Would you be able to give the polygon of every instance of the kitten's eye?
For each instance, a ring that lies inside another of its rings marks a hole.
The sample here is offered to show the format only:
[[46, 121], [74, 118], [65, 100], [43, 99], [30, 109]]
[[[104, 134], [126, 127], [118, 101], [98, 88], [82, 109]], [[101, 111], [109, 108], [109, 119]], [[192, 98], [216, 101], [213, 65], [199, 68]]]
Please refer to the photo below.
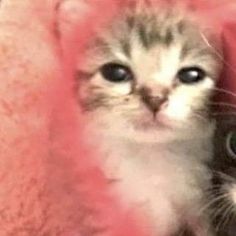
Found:
[[236, 130], [234, 133], [233, 131], [229, 133], [227, 137], [226, 146], [227, 144], [227, 150], [231, 157], [234, 157], [232, 158], [236, 159]]
[[197, 67], [185, 67], [187, 68], [183, 68], [178, 72], [177, 76], [178, 78], [182, 83], [189, 84], [195, 83], [204, 79], [206, 75], [206, 73], [201, 69]]
[[119, 82], [123, 82], [134, 79], [131, 71], [128, 67], [119, 64], [113, 63], [109, 63], [104, 65], [103, 65], [100, 70], [102, 75], [105, 79], [109, 81], [118, 83]]

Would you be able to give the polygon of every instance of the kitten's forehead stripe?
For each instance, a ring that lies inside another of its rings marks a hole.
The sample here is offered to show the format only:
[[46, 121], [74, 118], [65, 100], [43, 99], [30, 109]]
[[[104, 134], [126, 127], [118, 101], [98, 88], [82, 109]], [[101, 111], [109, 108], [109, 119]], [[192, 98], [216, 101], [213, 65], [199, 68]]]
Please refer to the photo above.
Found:
[[127, 16], [126, 18], [126, 22], [128, 26], [128, 27], [130, 30], [133, 29], [135, 22], [135, 17], [133, 16]]
[[173, 42], [174, 38], [174, 34], [170, 28], [168, 28], [166, 32], [165, 38], [164, 42], [166, 46], [167, 44], [167, 46], [171, 44]]
[[[173, 42], [174, 38], [174, 34], [173, 30], [170, 26], [162, 24], [157, 22], [157, 20], [154, 16], [150, 16], [140, 15], [142, 16], [137, 15], [135, 18], [135, 16], [131, 17], [130, 16], [126, 18], [126, 23], [130, 32], [134, 31], [137, 35], [140, 41], [144, 48], [149, 49], [158, 43], [164, 44], [164, 45], [168, 46]], [[159, 30], [164, 27], [164, 33]]]
[[111, 24], [110, 32], [108, 31], [109, 37], [104, 36], [103, 38], [98, 40], [99, 46], [103, 52], [104, 56], [109, 54], [115, 57], [114, 53], [114, 49], [117, 50], [127, 58], [126, 62], [132, 59], [132, 53], [135, 49], [134, 45], [135, 45], [134, 41], [137, 40], [136, 42], [145, 50], [150, 50], [156, 46], [167, 47], [174, 45], [181, 45], [180, 58], [182, 60], [186, 58], [186, 56], [197, 57], [199, 56], [204, 57], [204, 55], [209, 54], [209, 50], [204, 54], [202, 49], [207, 46], [203, 43], [199, 42], [199, 33], [189, 21], [184, 18], [180, 18], [176, 15], [172, 13], [166, 14], [158, 14], [154, 12], [133, 13], [129, 12], [126, 15], [126, 13]]
[[182, 61], [189, 53], [192, 49], [190, 48], [188, 44], [185, 43], [181, 49], [181, 54], [180, 57]]
[[137, 27], [136, 25], [137, 31], [139, 38], [140, 41], [145, 48], [148, 48], [148, 46], [150, 43], [148, 38], [148, 34], [147, 34], [145, 26], [143, 24], [138, 24]]
[[183, 34], [184, 30], [186, 26], [186, 23], [182, 20], [178, 22], [176, 26], [177, 30], [179, 34]]
[[121, 40], [120, 42], [121, 48], [126, 57], [129, 58], [131, 57], [131, 49], [130, 40]]

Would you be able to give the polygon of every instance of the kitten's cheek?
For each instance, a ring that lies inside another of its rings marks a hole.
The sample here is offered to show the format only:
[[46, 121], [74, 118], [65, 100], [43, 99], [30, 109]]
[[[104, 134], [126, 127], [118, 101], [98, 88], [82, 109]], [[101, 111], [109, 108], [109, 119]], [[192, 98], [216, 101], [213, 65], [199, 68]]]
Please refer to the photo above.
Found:
[[124, 96], [130, 94], [131, 90], [132, 90], [132, 86], [131, 83], [126, 82], [124, 83], [118, 84], [113, 86], [112, 88], [111, 86], [111, 95], [122, 96], [122, 95]]
[[170, 119], [172, 120], [183, 121], [189, 116], [190, 112], [190, 107], [188, 106], [184, 106], [184, 104], [180, 104], [177, 102], [170, 103], [165, 107], [165, 109], [161, 112]]

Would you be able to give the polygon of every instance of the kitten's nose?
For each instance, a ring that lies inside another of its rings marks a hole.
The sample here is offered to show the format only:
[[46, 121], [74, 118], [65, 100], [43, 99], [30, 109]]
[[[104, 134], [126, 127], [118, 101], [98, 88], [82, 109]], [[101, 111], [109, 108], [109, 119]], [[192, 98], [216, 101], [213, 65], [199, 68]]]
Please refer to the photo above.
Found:
[[168, 97], [169, 90], [166, 88], [162, 88], [158, 90], [158, 92], [151, 89], [147, 87], [144, 87], [140, 89], [140, 93], [141, 97], [142, 100], [151, 111], [155, 113], [160, 110], [161, 105], [167, 101]]

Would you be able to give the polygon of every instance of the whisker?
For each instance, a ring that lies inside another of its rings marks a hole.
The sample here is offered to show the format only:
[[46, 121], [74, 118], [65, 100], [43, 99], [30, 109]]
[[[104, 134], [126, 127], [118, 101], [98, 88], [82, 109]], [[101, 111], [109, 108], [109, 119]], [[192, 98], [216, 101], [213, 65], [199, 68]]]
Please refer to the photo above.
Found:
[[221, 194], [221, 195], [214, 198], [199, 210], [200, 214], [201, 213], [207, 210], [212, 207], [212, 206], [218, 202], [220, 202], [222, 200], [227, 199], [228, 195], [229, 197], [228, 193], [223, 193], [225, 194]]
[[212, 194], [214, 197], [218, 194], [221, 194], [220, 189], [220, 187], [223, 185], [219, 184], [218, 186], [213, 186], [211, 189], [205, 190], [205, 193], [207, 193], [207, 196], [210, 197], [211, 197]]
[[192, 117], [195, 117], [202, 120], [202, 121], [206, 121], [209, 120], [205, 117], [199, 114], [195, 114], [197, 113], [193, 114], [192, 113]]
[[219, 208], [212, 210], [210, 214], [211, 214], [212, 219], [216, 220], [218, 222], [217, 225], [221, 223], [222, 219], [222, 215], [228, 207], [226, 206], [230, 205], [226, 202], [225, 201], [221, 202], [220, 206], [217, 207]]
[[[210, 188], [205, 190], [205, 193], [214, 194], [214, 197], [216, 194], [220, 195], [218, 194], [222, 194], [222, 184], [220, 183], [215, 184], [214, 182], [214, 185], [210, 187]], [[209, 194], [208, 196], [210, 196]]]
[[220, 171], [214, 171], [213, 169], [213, 172], [223, 179], [227, 181], [234, 182], [235, 182], [235, 178], [224, 173]]
[[224, 222], [223, 222], [221, 227], [224, 228], [226, 227], [228, 223], [232, 220], [232, 218], [234, 215], [234, 210], [233, 212], [234, 208], [234, 204], [232, 202], [229, 206], [229, 210], [228, 211], [225, 215], [225, 219]]
[[216, 106], [223, 106], [232, 108], [236, 109], [236, 105], [230, 103], [222, 102], [210, 102], [209, 105]]
[[230, 71], [231, 71], [235, 74], [236, 74], [236, 70], [234, 66], [230, 65], [224, 58], [222, 54], [215, 48], [210, 44], [208, 40], [202, 32], [201, 35], [201, 36], [203, 40], [206, 44], [209, 47], [213, 50], [216, 56], [220, 59], [222, 63], [228, 67]]
[[236, 119], [236, 112], [213, 112], [215, 113], [211, 113], [211, 115], [216, 116], [235, 116]]
[[221, 219], [217, 225], [216, 228], [217, 233], [219, 231], [220, 231], [221, 228], [224, 228], [228, 221], [229, 216], [227, 216], [232, 214], [230, 214], [232, 210], [232, 204], [228, 204], [230, 205], [226, 206], [225, 210], [222, 214]]
[[229, 90], [224, 89], [216, 87], [212, 89], [215, 90], [219, 92], [221, 92], [236, 98], [236, 93]]
[[223, 196], [222, 195], [223, 190], [220, 188], [218, 187], [214, 189], [212, 188], [210, 191], [209, 189], [207, 193], [206, 191], [206, 195], [209, 200], [213, 200], [217, 197]]

